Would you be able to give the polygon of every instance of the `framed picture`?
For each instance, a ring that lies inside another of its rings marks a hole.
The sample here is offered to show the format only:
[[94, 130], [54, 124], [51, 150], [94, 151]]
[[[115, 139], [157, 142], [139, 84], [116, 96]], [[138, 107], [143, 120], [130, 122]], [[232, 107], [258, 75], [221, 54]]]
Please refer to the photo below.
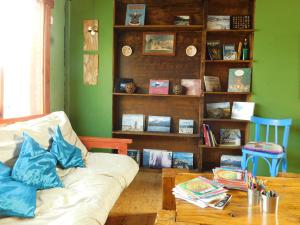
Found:
[[144, 33], [143, 34], [143, 55], [160, 55], [171, 56], [175, 56], [176, 42], [176, 34], [171, 32], [146, 32]]
[[177, 15], [176, 17], [175, 15], [174, 24], [178, 26], [183, 26], [190, 25], [190, 21], [191, 19], [189, 15]]

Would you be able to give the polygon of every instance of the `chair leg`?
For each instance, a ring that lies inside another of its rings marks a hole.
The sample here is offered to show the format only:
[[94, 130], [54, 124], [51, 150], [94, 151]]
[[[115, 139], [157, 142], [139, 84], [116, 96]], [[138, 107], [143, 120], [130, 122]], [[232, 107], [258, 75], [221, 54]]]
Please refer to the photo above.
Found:
[[247, 166], [246, 163], [247, 158], [247, 154], [243, 152], [242, 157], [241, 165], [243, 170], [245, 170]]
[[287, 159], [285, 156], [282, 160], [282, 172], [286, 173], [287, 171]]
[[252, 172], [252, 176], [256, 176], [257, 169], [258, 165], [258, 157], [254, 156], [253, 156], [252, 160], [253, 166]]
[[272, 159], [272, 165], [271, 163], [270, 173], [272, 177], [276, 177], [277, 175], [278, 169], [277, 171], [278, 164], [277, 166], [278, 162], [278, 159]]

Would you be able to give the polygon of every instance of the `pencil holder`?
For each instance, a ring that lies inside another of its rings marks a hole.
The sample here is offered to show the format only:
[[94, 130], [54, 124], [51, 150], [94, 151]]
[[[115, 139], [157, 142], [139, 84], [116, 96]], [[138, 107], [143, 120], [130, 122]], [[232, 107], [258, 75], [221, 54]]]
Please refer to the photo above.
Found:
[[260, 201], [260, 192], [258, 190], [254, 189], [248, 189], [248, 205], [250, 206], [254, 206], [259, 205]]
[[279, 196], [272, 197], [268, 196], [262, 194], [261, 197], [262, 198], [261, 203], [261, 207], [263, 212], [268, 213], [277, 213], [278, 209], [279, 200]]

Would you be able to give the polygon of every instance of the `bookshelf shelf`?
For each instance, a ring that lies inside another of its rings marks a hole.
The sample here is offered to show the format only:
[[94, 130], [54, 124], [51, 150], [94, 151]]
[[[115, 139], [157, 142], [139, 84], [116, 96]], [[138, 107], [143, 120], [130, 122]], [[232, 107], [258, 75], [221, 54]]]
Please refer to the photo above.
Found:
[[112, 134], [123, 135], [141, 136], [153, 136], [168, 137], [185, 138], [200, 138], [200, 134], [187, 134], [171, 133], [153, 132], [145, 132], [147, 131], [141, 132], [137, 132], [127, 131], [117, 130], [112, 132], [114, 133]]
[[251, 95], [251, 92], [204, 92], [204, 95]]
[[210, 30], [208, 28], [207, 32], [210, 33], [251, 33], [257, 31], [254, 29], [228, 29], [226, 30], [222, 29], [224, 30], [220, 29]]
[[208, 118], [203, 118], [203, 121], [206, 122], [225, 122], [240, 123], [249, 123], [249, 122], [248, 120], [244, 120], [230, 119], [224, 119]]
[[202, 25], [189, 25], [185, 26], [167, 25], [153, 25], [135, 26], [117, 25], [115, 25], [114, 28], [115, 30], [124, 31], [200, 31], [198, 32], [202, 31], [203, 27]]
[[167, 95], [157, 94], [136, 93], [132, 94], [124, 93], [113, 93], [114, 96], [126, 96], [143, 97], [164, 97], [185, 98], [200, 98], [203, 96], [195, 95], [169, 95], [171, 94]]
[[218, 149], [222, 150], [222, 149], [226, 150], [230, 149], [237, 150], [241, 150], [242, 148], [242, 146], [217, 146], [213, 147], [211, 146], [201, 145], [201, 148], [206, 149]]
[[238, 63], [236, 64], [241, 63], [251, 63], [255, 62], [252, 60], [205, 60], [202, 62], [209, 63], [229, 63], [227, 64], [234, 63]]

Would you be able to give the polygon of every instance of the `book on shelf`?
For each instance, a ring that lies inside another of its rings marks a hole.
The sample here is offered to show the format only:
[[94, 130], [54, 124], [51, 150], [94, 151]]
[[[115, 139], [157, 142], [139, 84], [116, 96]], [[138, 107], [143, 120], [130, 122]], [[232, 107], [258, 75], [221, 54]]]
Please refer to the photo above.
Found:
[[208, 124], [203, 124], [203, 130], [204, 140], [204, 144], [208, 147], [216, 147], [218, 145], [214, 135]]
[[250, 92], [251, 80], [251, 68], [232, 68], [230, 69], [229, 69], [228, 88], [228, 92]]
[[176, 198], [181, 199], [193, 204], [202, 208], [211, 207], [219, 209], [223, 209], [230, 199], [232, 195], [226, 194], [227, 190], [222, 187], [223, 186], [215, 182], [200, 176], [190, 180], [176, 185], [173, 189], [173, 194]]
[[241, 131], [238, 129], [221, 128], [220, 131], [220, 146], [241, 146]]
[[173, 166], [172, 166], [173, 168], [186, 169], [193, 169], [193, 153], [183, 152], [173, 152], [173, 156], [172, 162]]
[[209, 118], [215, 118], [219, 119], [224, 118], [230, 118], [230, 102], [221, 102], [217, 103], [208, 103], [206, 104], [207, 114]]
[[194, 120], [180, 119], [179, 120], [179, 133], [182, 134], [193, 134], [194, 132]]
[[251, 118], [254, 114], [254, 111], [255, 103], [253, 102], [233, 102], [231, 118], [233, 119], [244, 120], [249, 120], [249, 122]]
[[144, 131], [144, 125], [145, 119], [144, 115], [140, 114], [123, 114], [122, 119], [122, 131]]
[[140, 164], [140, 150], [128, 149], [127, 154], [129, 156], [136, 161], [139, 166]]
[[242, 156], [234, 155], [222, 155], [220, 161], [220, 166], [223, 167], [230, 167], [241, 168], [241, 166]]
[[145, 17], [146, 5], [144, 4], [127, 4], [126, 16], [125, 25], [136, 26], [140, 26], [144, 25], [145, 21]]
[[216, 15], [208, 15], [207, 20], [207, 29], [212, 30], [216, 29], [219, 30], [225, 30], [230, 29], [230, 16]]
[[143, 165], [144, 167], [157, 168], [171, 168], [172, 162], [172, 153], [171, 151], [152, 149], [144, 149], [143, 152]]
[[204, 76], [204, 78], [205, 88], [206, 92], [217, 92], [221, 91], [221, 89], [220, 78], [217, 76]]
[[223, 60], [236, 60], [237, 58], [237, 53], [235, 49], [235, 45], [233, 44], [223, 44]]
[[169, 93], [169, 80], [150, 80], [149, 89], [149, 94], [161, 94], [168, 95]]
[[189, 95], [193, 95], [200, 96], [202, 94], [201, 85], [201, 79], [183, 79], [181, 80], [181, 84], [185, 89], [186, 93], [184, 94]]
[[221, 60], [222, 58], [221, 49], [221, 45], [220, 40], [210, 40], [212, 41], [207, 41], [207, 49], [208, 55], [210, 60]]
[[252, 17], [249, 15], [240, 15], [236, 16], [231, 16], [230, 21], [231, 29], [251, 29], [251, 23]]
[[171, 129], [171, 117], [161, 116], [149, 116], [148, 118], [148, 122], [147, 131], [152, 132], [163, 132], [170, 133]]

